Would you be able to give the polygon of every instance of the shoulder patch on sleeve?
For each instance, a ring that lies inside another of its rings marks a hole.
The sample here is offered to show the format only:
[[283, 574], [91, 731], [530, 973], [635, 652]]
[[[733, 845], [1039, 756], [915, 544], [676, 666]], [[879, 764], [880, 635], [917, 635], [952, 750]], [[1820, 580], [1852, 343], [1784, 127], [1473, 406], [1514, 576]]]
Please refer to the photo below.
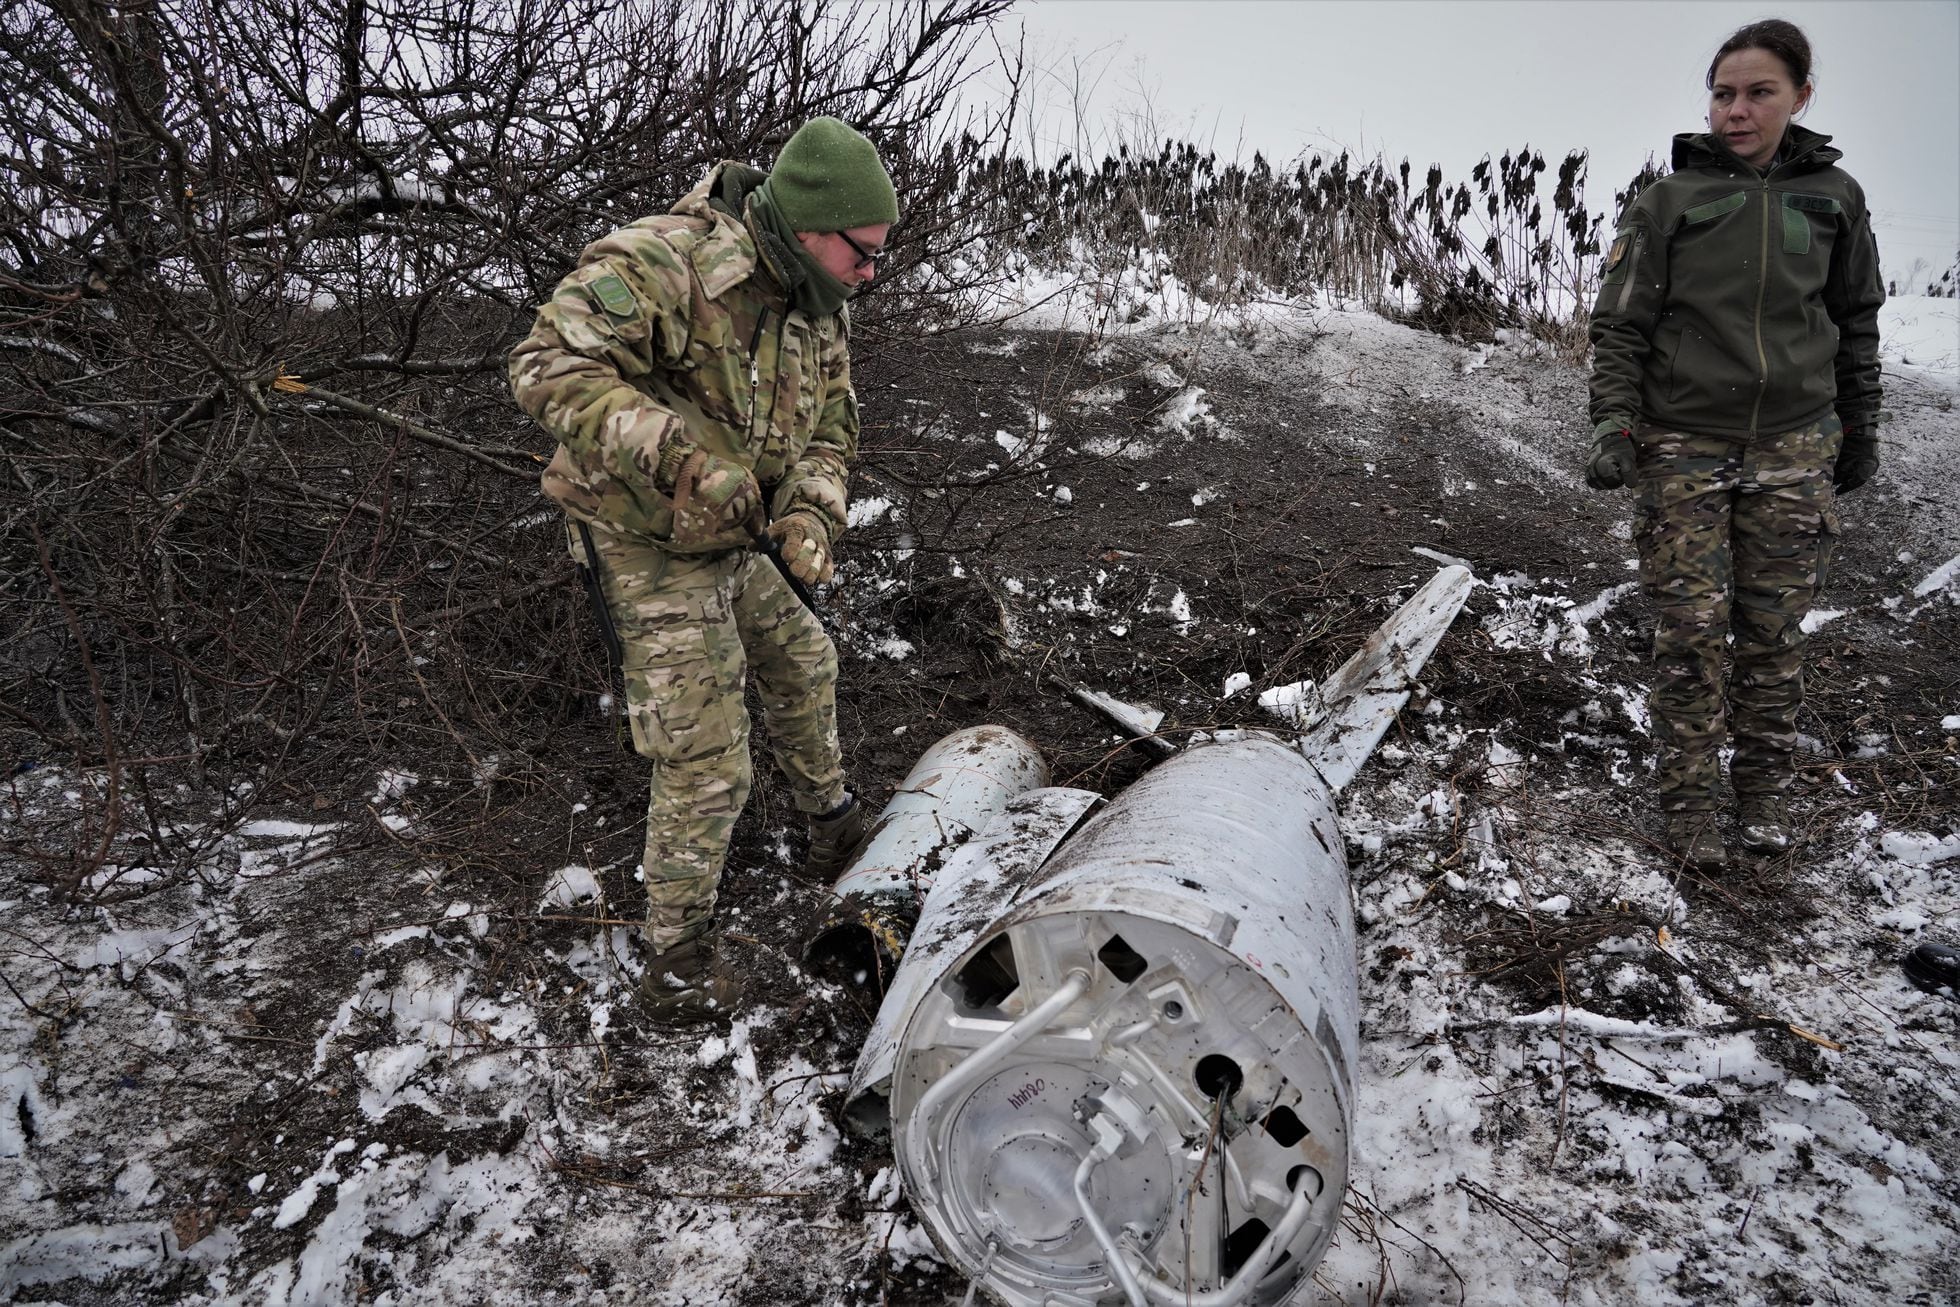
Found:
[[1609, 249], [1604, 262], [1603, 271], [1610, 273], [1617, 269], [1625, 258], [1632, 242], [1631, 232], [1623, 231], [1618, 233]]
[[616, 273], [608, 272], [590, 280], [588, 286], [605, 310], [612, 316], [625, 319], [638, 316], [639, 304], [622, 278]]
[[1626, 281], [1633, 269], [1641, 232], [1637, 227], [1625, 226], [1618, 231], [1602, 262], [1602, 285], [1607, 286], [1620, 285]]

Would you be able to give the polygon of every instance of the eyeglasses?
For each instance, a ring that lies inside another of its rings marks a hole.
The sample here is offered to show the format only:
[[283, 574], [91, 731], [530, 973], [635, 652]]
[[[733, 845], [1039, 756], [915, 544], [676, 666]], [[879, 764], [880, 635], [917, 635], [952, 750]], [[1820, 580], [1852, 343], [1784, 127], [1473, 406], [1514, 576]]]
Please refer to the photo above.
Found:
[[853, 265], [855, 269], [874, 268], [887, 252], [881, 247], [877, 250], [869, 250], [846, 232], [841, 230], [836, 232], [859, 256]]

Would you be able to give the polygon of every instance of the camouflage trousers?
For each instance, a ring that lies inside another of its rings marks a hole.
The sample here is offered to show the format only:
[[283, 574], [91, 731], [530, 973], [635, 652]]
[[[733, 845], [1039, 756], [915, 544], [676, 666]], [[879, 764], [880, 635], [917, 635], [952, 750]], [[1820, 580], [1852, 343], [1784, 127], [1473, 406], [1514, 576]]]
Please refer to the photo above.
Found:
[[[749, 796], [752, 778], [745, 679], [753, 669], [771, 749], [801, 812], [820, 813], [836, 808], [846, 796], [836, 722], [837, 653], [827, 633], [764, 556], [743, 550], [693, 557], [672, 555], [594, 526], [592, 530], [606, 601], [621, 640], [629, 722], [636, 751], [653, 762], [643, 864], [648, 900], [647, 939], [661, 953], [706, 931], [734, 826]], [[571, 532], [571, 553], [583, 563], [584, 552], [575, 526]]]
[[[1635, 432], [1638, 455], [1637, 538], [1642, 586], [1655, 610], [1655, 686], [1649, 703], [1657, 745], [1659, 801], [1664, 812], [1706, 812], [1715, 809], [1720, 749], [1732, 731], [1731, 779], [1737, 794], [1782, 794], [1792, 780], [1797, 717], [1803, 697], [1804, 619], [1826, 579], [1839, 527], [1831, 474], [1843, 431], [1836, 418], [1741, 445], [1723, 438], [1650, 430]], [[1731, 663], [1725, 704], [1723, 673], [1725, 646]]]

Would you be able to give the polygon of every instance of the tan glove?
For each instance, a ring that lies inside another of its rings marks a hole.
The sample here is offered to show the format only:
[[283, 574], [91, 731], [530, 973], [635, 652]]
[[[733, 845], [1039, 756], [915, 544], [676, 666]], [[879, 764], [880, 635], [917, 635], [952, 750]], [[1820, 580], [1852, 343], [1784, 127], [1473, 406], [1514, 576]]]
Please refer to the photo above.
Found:
[[826, 525], [810, 512], [791, 512], [770, 525], [768, 533], [780, 543], [785, 564], [796, 578], [806, 584], [819, 584], [830, 580], [835, 571]]
[[689, 445], [683, 451], [664, 451], [661, 465], [664, 470], [675, 453], [680, 453], [673, 480], [674, 509], [671, 541], [680, 546], [698, 545], [714, 537], [739, 529], [760, 510], [761, 492], [751, 472], [744, 466]]

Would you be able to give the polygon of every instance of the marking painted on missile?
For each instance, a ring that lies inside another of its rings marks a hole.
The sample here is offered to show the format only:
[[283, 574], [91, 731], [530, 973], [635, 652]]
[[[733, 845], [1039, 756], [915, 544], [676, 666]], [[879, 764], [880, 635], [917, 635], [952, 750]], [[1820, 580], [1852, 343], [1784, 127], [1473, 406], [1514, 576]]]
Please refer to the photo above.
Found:
[[1008, 1104], [1018, 1111], [1039, 1096], [1045, 1088], [1045, 1078], [1038, 1078], [1028, 1082], [1021, 1088], [1008, 1096]]

